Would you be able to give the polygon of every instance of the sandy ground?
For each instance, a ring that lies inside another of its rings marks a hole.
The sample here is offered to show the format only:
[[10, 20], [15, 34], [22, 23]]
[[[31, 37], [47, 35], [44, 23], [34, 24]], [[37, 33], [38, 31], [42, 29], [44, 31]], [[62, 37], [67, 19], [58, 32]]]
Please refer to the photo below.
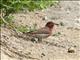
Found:
[[[23, 39], [23, 38], [16, 37], [11, 34], [14, 32], [9, 29], [4, 27], [1, 27], [1, 44], [2, 42], [1, 49], [1, 60], [80, 60], [80, 1], [62, 1], [57, 5], [53, 6], [42, 11], [31, 12], [27, 13], [28, 12], [24, 13], [20, 13], [14, 14], [14, 23], [19, 26], [20, 25], [25, 25], [23, 26], [27, 25], [31, 26], [36, 23], [37, 25], [37, 29], [44, 26], [48, 21], [52, 21], [59, 24], [59, 26], [55, 26], [55, 28], [53, 30], [53, 35], [46, 39], [45, 40], [44, 38], [42, 43], [34, 43], [30, 41], [27, 41], [27, 39]], [[73, 53], [69, 53], [68, 50], [69, 48], [73, 48], [74, 52]], [[54, 35], [55, 34], [57, 35]]]

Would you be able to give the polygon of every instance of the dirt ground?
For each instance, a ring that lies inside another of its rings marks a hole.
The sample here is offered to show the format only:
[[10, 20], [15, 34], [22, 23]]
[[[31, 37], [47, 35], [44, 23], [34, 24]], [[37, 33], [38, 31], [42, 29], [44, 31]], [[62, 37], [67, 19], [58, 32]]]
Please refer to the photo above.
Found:
[[[42, 43], [33, 43], [32, 41], [28, 41], [28, 39], [24, 39], [19, 37], [16, 37], [12, 35], [14, 32], [7, 28], [3, 27], [1, 27], [1, 44], [2, 42], [1, 47], [1, 60], [80, 60], [80, 1], [60, 1], [60, 3], [59, 4], [46, 9], [41, 11], [29, 12], [20, 13], [14, 14], [14, 23], [19, 26], [20, 25], [22, 25], [27, 26], [25, 25], [32, 26], [36, 23], [37, 25], [37, 29], [43, 27], [48, 21], [52, 21], [59, 24], [59, 26], [55, 26], [55, 28], [53, 30], [53, 35], [46, 39], [45, 40], [44, 38]], [[70, 51], [72, 50], [73, 52], [68, 52], [70, 49]]]

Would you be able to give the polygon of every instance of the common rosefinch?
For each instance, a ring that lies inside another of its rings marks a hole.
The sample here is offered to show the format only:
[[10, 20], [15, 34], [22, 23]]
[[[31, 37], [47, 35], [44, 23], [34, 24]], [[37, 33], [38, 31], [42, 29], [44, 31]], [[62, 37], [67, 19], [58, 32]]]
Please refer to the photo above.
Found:
[[29, 35], [33, 36], [34, 38], [38, 38], [38, 41], [42, 41], [42, 38], [46, 38], [50, 36], [52, 34], [52, 30], [55, 24], [56, 26], [57, 24], [50, 21], [51, 22], [48, 22], [45, 26], [45, 27], [39, 29], [33, 32], [26, 33]]

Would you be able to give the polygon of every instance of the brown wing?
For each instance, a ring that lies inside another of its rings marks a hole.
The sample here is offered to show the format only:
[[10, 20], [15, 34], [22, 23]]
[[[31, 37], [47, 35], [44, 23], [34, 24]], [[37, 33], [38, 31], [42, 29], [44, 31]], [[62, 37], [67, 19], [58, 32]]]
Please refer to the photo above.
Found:
[[44, 28], [39, 29], [33, 32], [29, 32], [32, 34], [49, 34], [50, 33], [49, 28], [44, 27]]

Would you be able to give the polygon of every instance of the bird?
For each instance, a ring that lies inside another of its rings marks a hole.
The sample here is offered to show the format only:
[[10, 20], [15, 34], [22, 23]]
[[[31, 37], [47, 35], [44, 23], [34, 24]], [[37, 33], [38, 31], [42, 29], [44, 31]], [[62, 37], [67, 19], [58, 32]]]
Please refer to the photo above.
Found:
[[51, 21], [50, 21], [46, 23], [45, 26], [32, 32], [24, 33], [31, 36], [34, 38], [30, 41], [35, 41], [35, 38], [37, 38], [40, 43], [42, 41], [42, 39], [47, 38], [52, 35], [52, 31], [54, 27], [54, 25], [59, 25]]

